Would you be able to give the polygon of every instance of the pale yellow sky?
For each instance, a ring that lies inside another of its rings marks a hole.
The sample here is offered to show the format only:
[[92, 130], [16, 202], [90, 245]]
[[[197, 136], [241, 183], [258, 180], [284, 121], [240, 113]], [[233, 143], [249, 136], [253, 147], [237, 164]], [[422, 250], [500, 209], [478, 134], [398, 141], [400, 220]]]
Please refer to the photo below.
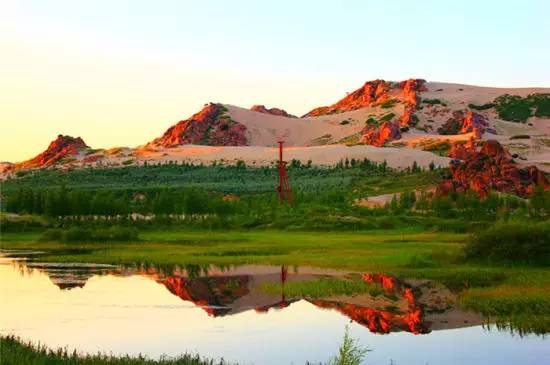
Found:
[[549, 86], [550, 51], [544, 47], [550, 35], [547, 18], [550, 2], [542, 0], [528, 0], [529, 4], [516, 2], [466, 0], [452, 3], [433, 0], [388, 2], [356, 0], [327, 2], [305, 1], [260, 2], [240, 0], [236, 3], [217, 1], [124, 1], [96, 0], [92, 2], [23, 0], [3, 0], [0, 6], [0, 161], [21, 161], [40, 153], [59, 133], [80, 136], [92, 147], [136, 146], [152, 140], [177, 121], [189, 117], [210, 100], [246, 107], [256, 104], [280, 107], [294, 114], [302, 114], [317, 106], [331, 104], [371, 79], [401, 80], [414, 77], [437, 81], [492, 86]]
[[[59, 134], [80, 136], [92, 147], [134, 146], [145, 143], [160, 135], [170, 126], [179, 120], [185, 119], [202, 108], [203, 104], [212, 101], [229, 103], [247, 107], [257, 103], [286, 107], [301, 113], [316, 105], [314, 100], [322, 99], [321, 94], [329, 89], [328, 84], [312, 90], [305, 90], [307, 84], [311, 85], [312, 81], [298, 75], [279, 75], [269, 80], [257, 69], [244, 74], [227, 69], [203, 66], [183, 57], [167, 61], [139, 49], [130, 49], [121, 54], [105, 47], [99, 47], [92, 50], [85, 47], [71, 47], [69, 51], [60, 42], [36, 43], [30, 39], [14, 39], [3, 39], [2, 46], [7, 56], [0, 61], [4, 70], [0, 92], [2, 133], [0, 137], [0, 161], [18, 161], [29, 158], [40, 152]], [[295, 97], [298, 90], [301, 97]]]

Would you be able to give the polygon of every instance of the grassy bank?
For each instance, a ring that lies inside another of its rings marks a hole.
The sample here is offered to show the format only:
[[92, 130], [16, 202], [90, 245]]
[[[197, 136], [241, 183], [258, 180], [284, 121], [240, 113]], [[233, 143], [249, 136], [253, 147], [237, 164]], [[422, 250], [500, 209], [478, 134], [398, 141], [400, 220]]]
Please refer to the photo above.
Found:
[[198, 355], [185, 355], [157, 360], [150, 359], [142, 356], [116, 356], [103, 354], [83, 355], [62, 348], [53, 350], [41, 345], [35, 345], [24, 342], [14, 337], [0, 337], [0, 363], [8, 365], [117, 365], [220, 365], [229, 364], [222, 360], [216, 361], [202, 358]]

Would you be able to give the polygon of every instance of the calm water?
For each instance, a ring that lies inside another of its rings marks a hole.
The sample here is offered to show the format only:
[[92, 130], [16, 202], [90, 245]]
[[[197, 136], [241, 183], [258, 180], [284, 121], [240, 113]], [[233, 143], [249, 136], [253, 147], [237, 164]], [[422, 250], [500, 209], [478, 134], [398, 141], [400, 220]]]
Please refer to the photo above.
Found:
[[453, 293], [441, 285], [425, 281], [402, 280], [382, 275], [372, 275], [365, 278], [379, 286], [384, 295], [339, 296], [312, 300], [301, 298], [288, 298], [281, 294], [266, 294], [265, 285], [272, 283], [286, 284], [293, 281], [308, 280], [324, 276], [348, 276], [359, 275], [310, 268], [254, 266], [200, 268], [195, 266], [162, 268], [141, 265], [127, 266], [40, 263], [40, 253], [18, 252], [11, 251], [0, 258], [0, 331], [4, 334], [13, 334], [54, 347], [67, 346], [84, 352], [143, 353], [155, 358], [162, 354], [175, 355], [185, 352], [197, 352], [204, 356], [226, 359], [244, 364], [303, 364], [308, 360], [313, 362], [326, 361], [335, 354], [342, 339], [346, 324], [350, 324], [351, 334], [372, 350], [364, 364], [470, 364], [550, 364], [550, 342], [547, 337], [531, 335], [522, 336], [482, 325], [484, 318], [474, 313], [466, 313], [456, 308]]

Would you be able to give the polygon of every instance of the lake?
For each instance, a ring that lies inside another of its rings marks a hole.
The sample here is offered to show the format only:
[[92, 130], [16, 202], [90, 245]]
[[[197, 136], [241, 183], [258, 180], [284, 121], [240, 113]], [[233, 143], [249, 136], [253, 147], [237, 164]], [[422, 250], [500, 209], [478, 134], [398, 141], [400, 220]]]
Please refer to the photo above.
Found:
[[[139, 263], [124, 266], [75, 263], [45, 263], [40, 261], [41, 252], [23, 251], [2, 251], [0, 255], [0, 330], [3, 335], [12, 334], [53, 347], [66, 347], [83, 352], [103, 352], [117, 354], [145, 354], [156, 359], [163, 354], [174, 355], [189, 352], [242, 364], [303, 364], [307, 361], [324, 362], [337, 352], [347, 324], [353, 337], [372, 350], [367, 356], [364, 364], [439, 364], [548, 364], [550, 359], [550, 340], [545, 336], [530, 334], [523, 335], [491, 325], [479, 314], [461, 311], [455, 304], [456, 293], [435, 282], [391, 277], [383, 274], [352, 273], [307, 267], [245, 265], [241, 266], [181, 266], [163, 267]], [[323, 278], [358, 278], [379, 287], [380, 294], [337, 295], [316, 297], [290, 295], [283, 289], [297, 283]]]

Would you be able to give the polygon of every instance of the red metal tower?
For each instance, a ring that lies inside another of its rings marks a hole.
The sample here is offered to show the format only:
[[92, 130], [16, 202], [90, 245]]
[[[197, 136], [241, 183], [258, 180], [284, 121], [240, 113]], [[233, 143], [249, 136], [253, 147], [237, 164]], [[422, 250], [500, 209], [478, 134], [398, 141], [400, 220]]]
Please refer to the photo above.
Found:
[[285, 199], [290, 204], [292, 203], [293, 199], [292, 191], [289, 182], [288, 177], [283, 159], [283, 146], [284, 140], [278, 141], [279, 147], [279, 186], [276, 188], [279, 193], [280, 199], [280, 203], [284, 205]]

